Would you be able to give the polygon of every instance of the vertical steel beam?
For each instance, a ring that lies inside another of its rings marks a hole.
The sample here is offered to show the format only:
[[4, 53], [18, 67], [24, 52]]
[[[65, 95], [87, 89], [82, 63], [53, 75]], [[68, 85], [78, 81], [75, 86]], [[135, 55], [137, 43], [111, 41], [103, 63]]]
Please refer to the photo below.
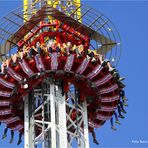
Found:
[[61, 99], [60, 97], [58, 101], [59, 113], [59, 134], [60, 144], [60, 148], [67, 148], [67, 128], [66, 123], [67, 125], [66, 120], [66, 107], [65, 98], [65, 94], [63, 97], [61, 94]]
[[44, 134], [45, 126], [45, 122], [44, 124], [45, 118], [45, 106], [44, 101], [45, 103], [44, 96], [44, 84], [43, 82], [41, 86], [42, 86], [41, 90], [42, 89], [41, 93], [42, 95], [42, 103], [43, 101], [42, 106], [42, 135], [43, 137], [42, 148], [45, 148], [46, 143], [45, 138], [45, 132]]
[[26, 148], [33, 148], [35, 147], [35, 143], [34, 138], [35, 140], [34, 122], [34, 117], [33, 113], [34, 105], [34, 100], [32, 94], [33, 96], [32, 92], [30, 93], [22, 99], [24, 99], [24, 120], [25, 118], [24, 127], [24, 133], [25, 137], [24, 146]]
[[29, 102], [28, 95], [23, 98], [24, 100], [24, 148], [30, 148], [29, 145]]
[[86, 99], [83, 103], [83, 109], [84, 109], [83, 113], [84, 127], [84, 132], [85, 144], [85, 148], [89, 148], [89, 137], [88, 124], [88, 119], [87, 106]]
[[54, 92], [55, 94], [54, 89], [54, 84], [51, 84], [50, 87], [50, 102], [51, 116], [51, 148], [56, 148], [56, 129], [55, 114], [55, 105]]
[[29, 101], [28, 99], [29, 107], [29, 145], [30, 147], [28, 148], [34, 148], [35, 146], [35, 140], [34, 142], [35, 137], [35, 133], [34, 129], [35, 131], [34, 127], [35, 129], [34, 124], [34, 116], [33, 111], [35, 108], [35, 103], [36, 99], [34, 97], [33, 91], [32, 91], [30, 92], [29, 93], [28, 97]]

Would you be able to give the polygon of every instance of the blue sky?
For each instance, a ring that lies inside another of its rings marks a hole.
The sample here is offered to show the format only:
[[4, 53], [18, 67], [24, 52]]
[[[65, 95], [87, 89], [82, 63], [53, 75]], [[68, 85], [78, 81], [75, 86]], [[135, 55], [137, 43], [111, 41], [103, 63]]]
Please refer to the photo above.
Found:
[[[147, 96], [148, 88], [148, 77], [147, 79], [148, 73], [148, 60], [147, 62], [148, 51], [147, 47], [148, 43], [148, 1], [101, 1], [85, 1], [86, 4], [95, 9], [101, 11], [105, 15], [111, 19], [117, 27], [119, 31], [122, 38], [123, 46], [123, 51], [121, 59], [118, 68], [121, 75], [126, 77], [125, 84], [127, 85], [126, 90], [126, 94], [129, 99], [128, 104], [130, 105], [127, 109], [127, 114], [125, 119], [121, 121], [122, 126], [117, 126], [118, 130], [115, 132], [110, 129], [110, 122], [107, 123], [99, 129], [96, 130], [97, 134], [97, 138], [100, 143], [100, 147], [107, 147], [111, 148], [111, 147], [115, 148], [124, 147], [148, 147], [148, 143], [146, 144], [138, 144], [132, 143], [132, 140], [144, 140], [148, 142], [148, 109], [147, 104], [148, 106], [148, 94]], [[0, 18], [6, 14], [13, 9], [17, 8], [22, 4], [21, 1], [4, 1], [0, 0]], [[0, 139], [0, 148], [9, 147], [16, 147], [17, 134], [13, 145], [8, 144], [9, 139], [4, 140], [4, 141]], [[91, 147], [96, 148], [99, 146], [95, 146], [92, 142], [92, 139], [90, 139]], [[3, 132], [3, 125], [0, 128], [0, 138]], [[24, 147], [22, 145], [18, 147]]]

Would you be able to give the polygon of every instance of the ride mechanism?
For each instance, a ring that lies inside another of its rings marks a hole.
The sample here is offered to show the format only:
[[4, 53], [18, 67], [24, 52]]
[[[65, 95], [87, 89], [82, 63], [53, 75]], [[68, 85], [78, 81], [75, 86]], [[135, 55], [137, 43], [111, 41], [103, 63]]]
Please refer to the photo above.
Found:
[[0, 122], [6, 124], [3, 139], [7, 136], [7, 130], [11, 129], [11, 136], [10, 143], [12, 143], [14, 136], [14, 131], [19, 132], [18, 146], [20, 144], [22, 135], [24, 135], [24, 147], [27, 148], [41, 147], [62, 148], [76, 147], [83, 148], [89, 148], [89, 133], [91, 133], [93, 138], [93, 142], [98, 144], [96, 138], [94, 129], [102, 126], [107, 120], [111, 120], [111, 129], [116, 130], [113, 121], [113, 115], [115, 115], [116, 123], [120, 124], [118, 118], [124, 118], [121, 112], [126, 113], [123, 106], [127, 106], [126, 101], [127, 100], [124, 94], [124, 89], [125, 85], [121, 82], [123, 80], [115, 68], [120, 58], [121, 50], [120, 37], [116, 29], [110, 20], [105, 17], [102, 13], [97, 12], [80, 2], [80, 0], [69, 0], [65, 1], [59, 0], [50, 0], [42, 1], [24, 0], [24, 6], [12, 11], [6, 16], [1, 19], [0, 30], [0, 47], [1, 59], [0, 92]]

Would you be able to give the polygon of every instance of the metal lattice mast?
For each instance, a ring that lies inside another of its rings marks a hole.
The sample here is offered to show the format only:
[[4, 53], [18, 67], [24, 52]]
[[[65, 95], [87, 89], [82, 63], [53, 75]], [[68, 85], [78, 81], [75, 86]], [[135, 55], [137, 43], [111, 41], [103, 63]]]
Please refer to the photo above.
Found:
[[[24, 98], [25, 106], [24, 104], [25, 120], [25, 147], [28, 148], [33, 148], [42, 143], [43, 148], [47, 147], [51, 147], [53, 148], [57, 147], [61, 148], [65, 147], [71, 147], [72, 143], [74, 139], [78, 142], [76, 146], [81, 147], [88, 148], [89, 146], [88, 130], [87, 109], [86, 102], [85, 102], [81, 105], [77, 103], [76, 105], [71, 103], [70, 99], [71, 100], [72, 98], [72, 102], [76, 102], [76, 101], [75, 97], [71, 95], [71, 98], [68, 98], [65, 102], [65, 95], [63, 96], [59, 93], [61, 93], [59, 87], [54, 84], [55, 83], [50, 83], [45, 86], [49, 85], [50, 90], [46, 89], [43, 83], [43, 86], [39, 88], [39, 91], [40, 95], [36, 95], [36, 90], [35, 90], [30, 93], [25, 97]], [[33, 2], [32, 0], [24, 0], [24, 17], [26, 20], [30, 17], [26, 14], [32, 12], [32, 9], [28, 7], [30, 6], [28, 5], [34, 5], [32, 4], [37, 2], [38, 1]], [[38, 116], [38, 112], [40, 109], [42, 113], [42, 120], [35, 120], [35, 117]], [[72, 113], [74, 112], [77, 111], [76, 113], [78, 114], [76, 119], [71, 119], [72, 117]], [[77, 3], [76, 7], [79, 7], [80, 0], [75, 0], [73, 1], [67, 1], [67, 3], [70, 2], [75, 2]], [[39, 135], [38, 136], [35, 130], [34, 130], [37, 125], [40, 130], [41, 130]], [[52, 6], [56, 7], [58, 4], [62, 5], [62, 2], [59, 0]], [[49, 4], [51, 4], [54, 2], [51, 0], [46, 0], [48, 1], [43, 1]], [[79, 10], [77, 13], [77, 17], [81, 18], [81, 13]], [[43, 102], [39, 105], [40, 106], [35, 106], [37, 101]], [[71, 131], [72, 127], [74, 132], [72, 133]], [[42, 97], [38, 98], [36, 98], [40, 96]], [[65, 111], [68, 110], [67, 112]], [[44, 117], [46, 116], [47, 118]]]
[[[84, 5], [79, 3], [79, 0], [44, 0], [38, 1], [28, 0], [24, 0], [24, 6], [13, 11], [1, 19], [0, 30], [0, 54], [2, 62], [0, 80], [0, 122], [6, 124], [6, 128], [2, 137], [6, 138], [7, 130], [11, 129], [11, 135], [10, 144], [13, 140], [14, 130], [19, 132], [18, 146], [22, 142], [21, 138], [23, 134], [25, 138], [25, 148], [44, 147], [57, 148], [70, 147], [89, 148], [88, 130], [92, 135], [94, 143], [99, 144], [96, 138], [94, 129], [102, 126], [110, 118], [112, 130], [116, 130], [113, 123], [113, 114], [116, 118], [116, 123], [120, 124], [117, 117], [124, 118], [121, 112], [126, 113], [123, 106], [127, 106], [124, 89], [125, 85], [121, 82], [125, 79], [119, 76], [118, 70], [113, 67], [117, 64], [120, 58], [121, 49], [120, 44], [120, 35], [110, 20], [103, 15]], [[14, 50], [18, 50], [15, 54], [11, 54]], [[10, 57], [8, 57], [8, 52]]]
[[[77, 146], [80, 147], [87, 148], [89, 147], [88, 128], [87, 113], [87, 109], [86, 102], [79, 104], [77, 101], [77, 95], [74, 95], [69, 92], [69, 96], [67, 100], [66, 101], [65, 94], [63, 97], [61, 94], [61, 87], [63, 86], [57, 86], [52, 82], [47, 80], [47, 82], [43, 82], [41, 88], [40, 86], [38, 90], [35, 89], [26, 96], [24, 98], [25, 125], [25, 148], [33, 148], [40, 144], [42, 144], [43, 148], [47, 147], [51, 147], [53, 148], [57, 147], [62, 148], [71, 147], [72, 144], [75, 139], [77, 142]], [[24, 0], [24, 17], [26, 20], [30, 17], [27, 14], [31, 12], [32, 14], [32, 9], [28, 6], [30, 5], [34, 5], [32, 4], [38, 2], [36, 1], [28, 0]], [[73, 1], [67, 1], [67, 3], [69, 2], [73, 2], [77, 3], [76, 7], [79, 7], [80, 0], [75, 0]], [[55, 7], [59, 4], [62, 5], [62, 2], [59, 0], [57, 0], [55, 4], [52, 5]], [[76, 119], [72, 119], [71, 120], [73, 112], [77, 114]], [[42, 119], [36, 120], [35, 121], [35, 117], [40, 116], [38, 115], [42, 114]], [[35, 129], [36, 127], [40, 129], [40, 134], [36, 133]], [[77, 13], [77, 17], [81, 18], [81, 13], [79, 10]], [[45, 1], [49, 4], [52, 4], [52, 0]], [[72, 134], [71, 129], [73, 129], [73, 133]], [[38, 114], [38, 111], [42, 112]], [[37, 104], [38, 106], [35, 105]]]
[[[69, 91], [68, 93], [68, 97], [66, 100], [66, 94], [62, 95], [62, 85], [58, 85], [54, 82], [48, 79], [47, 79], [42, 83], [41, 87], [39, 87], [31, 92], [25, 98], [24, 96], [25, 106], [25, 148], [32, 148], [37, 147], [37, 146], [42, 144], [42, 147], [45, 148], [49, 147], [53, 148], [57, 147], [62, 148], [66, 148], [72, 147], [72, 146], [74, 142], [76, 146], [80, 148], [89, 148], [88, 128], [87, 113], [87, 109], [86, 102], [80, 103], [79, 103], [75, 100], [77, 100], [77, 93], [76, 93]], [[36, 118], [41, 115], [43, 117], [38, 119]], [[76, 113], [78, 117], [74, 118]], [[33, 130], [38, 128], [38, 131]], [[77, 107], [76, 105], [76, 101], [77, 102]]]

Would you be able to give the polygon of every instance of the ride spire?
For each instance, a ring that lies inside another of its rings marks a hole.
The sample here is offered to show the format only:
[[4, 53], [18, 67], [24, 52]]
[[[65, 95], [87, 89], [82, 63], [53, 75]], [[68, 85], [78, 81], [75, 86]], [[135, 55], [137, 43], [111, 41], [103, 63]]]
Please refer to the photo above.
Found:
[[[111, 128], [116, 131], [113, 118], [115, 115], [116, 123], [120, 124], [118, 117], [123, 119], [126, 112], [124, 108], [127, 106], [123, 80], [115, 66], [118, 62], [120, 58], [120, 37], [112, 22], [103, 15], [84, 5], [78, 0], [68, 1], [56, 0], [38, 1], [24, 0], [24, 6], [12, 12], [1, 20], [5, 23], [0, 28], [0, 40], [1, 54], [5, 56], [1, 58], [2, 62], [0, 80], [0, 116], [1, 114], [0, 122], [5, 123], [6, 127], [4, 131], [3, 140], [7, 135], [8, 129], [12, 129], [10, 143], [13, 141], [14, 131], [19, 131], [19, 137], [18, 144], [20, 144], [22, 135], [24, 135], [24, 148], [31, 148], [40, 147], [63, 148], [77, 147], [80, 148], [89, 148], [89, 133], [91, 133], [94, 144], [99, 144], [96, 137], [95, 128], [101, 127], [107, 120], [111, 120]], [[11, 29], [6, 27], [11, 25]], [[12, 54], [12, 50], [17, 52]]]

